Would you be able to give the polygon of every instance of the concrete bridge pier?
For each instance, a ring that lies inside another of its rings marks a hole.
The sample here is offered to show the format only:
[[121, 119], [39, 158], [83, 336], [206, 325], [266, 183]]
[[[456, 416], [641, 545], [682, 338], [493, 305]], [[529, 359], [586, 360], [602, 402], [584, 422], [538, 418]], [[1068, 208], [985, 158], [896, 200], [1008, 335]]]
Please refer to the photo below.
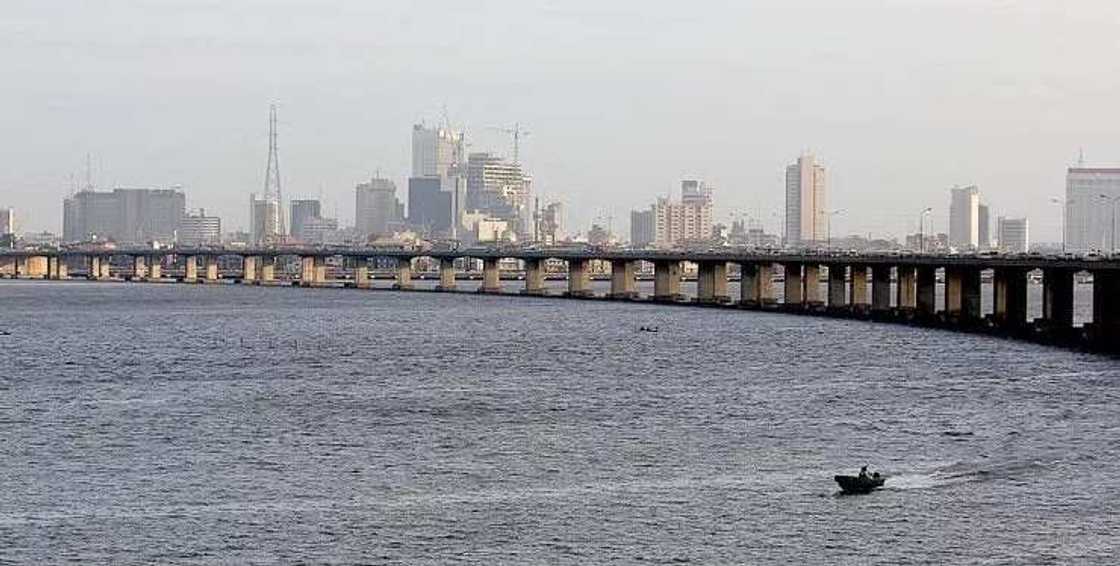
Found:
[[1015, 329], [1025, 327], [1027, 320], [1027, 283], [1026, 270], [1015, 268], [995, 268], [993, 272], [993, 322], [1000, 327]]
[[184, 271], [183, 282], [194, 283], [198, 281], [198, 258], [195, 256], [186, 256], [184, 259]]
[[499, 258], [483, 258], [483, 282], [479, 292], [493, 294], [498, 294], [502, 292], [500, 277]]
[[64, 280], [68, 278], [66, 259], [57, 255], [49, 258], [48, 263], [48, 278], [52, 280]]
[[258, 277], [257, 273], [259, 258], [256, 256], [244, 256], [242, 259], [242, 276], [240, 282], [243, 284], [252, 285], [257, 281]]
[[935, 267], [921, 266], [916, 269], [916, 309], [919, 317], [928, 318], [932, 318], [936, 313], [936, 271]]
[[143, 281], [147, 276], [147, 257], [142, 255], [131, 256], [132, 264], [132, 268], [131, 273], [128, 279], [131, 281]]
[[805, 264], [803, 276], [804, 282], [804, 292], [803, 301], [806, 306], [813, 308], [820, 308], [824, 304], [821, 299], [820, 288], [820, 266], [817, 264]]
[[259, 259], [259, 284], [267, 284], [275, 281], [275, 270], [277, 258], [274, 256], [261, 256]]
[[353, 276], [355, 288], [362, 289], [367, 289], [371, 288], [371, 282], [369, 277], [370, 273], [370, 269], [367, 261], [363, 259], [356, 264], [353, 268]]
[[324, 258], [317, 256], [303, 256], [301, 259], [301, 267], [300, 286], [307, 287], [320, 286], [326, 282], [326, 268]]
[[146, 280], [152, 282], [156, 282], [162, 279], [162, 267], [163, 255], [153, 255], [148, 258], [147, 267]]
[[220, 278], [218, 263], [218, 257], [209, 255], [204, 257], [205, 281], [209, 283], [217, 282]]
[[784, 272], [784, 308], [802, 308], [804, 297], [803, 293], [801, 265], [800, 263], [783, 264]]
[[899, 266], [897, 270], [896, 307], [898, 310], [908, 314], [913, 312], [916, 308], [917, 304], [916, 283], [917, 277], [916, 268], [911, 266]]
[[696, 301], [702, 303], [723, 303], [731, 301], [727, 290], [727, 262], [699, 261], [698, 266], [697, 293]]
[[611, 265], [611, 285], [610, 298], [619, 299], [635, 299], [638, 295], [635, 280], [635, 262], [626, 260], [612, 260]]
[[17, 262], [15, 257], [0, 257], [0, 276], [15, 278], [17, 271]]
[[774, 304], [772, 277], [772, 266], [768, 264], [741, 263], [740, 268], [741, 277], [740, 286], [740, 305], [755, 308]]
[[653, 299], [656, 301], [675, 302], [684, 298], [680, 291], [681, 273], [681, 266], [679, 261], [661, 260], [655, 262], [655, 286]]
[[412, 258], [406, 258], [402, 257], [397, 259], [396, 278], [393, 288], [399, 290], [410, 290], [413, 288], [412, 277]]
[[827, 306], [829, 310], [836, 311], [841, 311], [847, 307], [846, 270], [846, 266], [832, 264], [828, 268], [828, 291]]
[[867, 285], [868, 281], [868, 271], [866, 266], [860, 265], [852, 265], [850, 271], [849, 303], [853, 312], [865, 313], [869, 310]]
[[1074, 272], [1066, 269], [1045, 269], [1043, 275], [1043, 312], [1042, 319], [1044, 324], [1052, 328], [1069, 329], [1073, 327], [1074, 300]]
[[437, 287], [437, 291], [454, 291], [456, 288], [455, 271], [454, 260], [450, 258], [441, 258], [439, 262], [439, 267], [440, 281]]
[[890, 311], [891, 306], [890, 301], [891, 295], [890, 290], [891, 270], [890, 266], [878, 265], [871, 268], [872, 282], [872, 300], [871, 309], [873, 313], [882, 314]]
[[545, 295], [544, 282], [544, 267], [545, 261], [541, 259], [524, 259], [525, 286], [521, 294], [532, 295]]
[[945, 311], [950, 318], [964, 323], [975, 322], [981, 318], [981, 270], [977, 268], [953, 266], [945, 269]]
[[1120, 287], [1120, 273], [1113, 271], [1095, 271], [1093, 275], [1093, 336], [1096, 340], [1120, 346], [1120, 295], [1117, 291]]
[[111, 256], [104, 256], [100, 258], [98, 276], [99, 280], [111, 280]]
[[17, 263], [17, 268], [23, 277], [33, 279], [42, 279], [46, 278], [48, 267], [48, 261], [46, 256], [30, 256]]
[[593, 295], [590, 285], [590, 261], [586, 259], [575, 259], [568, 261], [568, 288], [567, 295], [571, 297], [589, 297]]
[[106, 280], [110, 279], [110, 256], [92, 255], [88, 257], [88, 274], [87, 278], [93, 280]]

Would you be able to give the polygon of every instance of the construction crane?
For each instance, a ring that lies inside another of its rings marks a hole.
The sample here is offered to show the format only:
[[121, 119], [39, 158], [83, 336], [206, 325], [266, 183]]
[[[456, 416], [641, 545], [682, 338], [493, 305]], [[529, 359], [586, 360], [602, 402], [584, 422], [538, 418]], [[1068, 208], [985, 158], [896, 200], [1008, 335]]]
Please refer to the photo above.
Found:
[[530, 132], [522, 129], [519, 123], [515, 123], [512, 128], [500, 127], [490, 127], [488, 129], [505, 133], [512, 136], [513, 142], [513, 161], [515, 164], [519, 164], [519, 146], [521, 138], [529, 136]]

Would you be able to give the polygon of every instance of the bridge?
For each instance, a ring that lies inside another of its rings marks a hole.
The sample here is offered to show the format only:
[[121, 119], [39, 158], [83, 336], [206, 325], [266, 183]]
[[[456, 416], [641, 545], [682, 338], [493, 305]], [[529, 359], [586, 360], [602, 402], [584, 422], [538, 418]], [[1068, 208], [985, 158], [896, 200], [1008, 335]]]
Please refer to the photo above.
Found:
[[[414, 290], [415, 264], [424, 260], [438, 267], [438, 292], [458, 291], [456, 260], [471, 259], [482, 263], [480, 293], [503, 294], [500, 262], [517, 259], [525, 286], [519, 295], [549, 296], [545, 284], [547, 262], [563, 263], [568, 287], [562, 296], [734, 308], [778, 310], [791, 313], [860, 318], [980, 332], [1114, 353], [1120, 351], [1120, 259], [1064, 256], [1015, 255], [854, 254], [823, 252], [766, 252], [754, 250], [682, 251], [592, 249], [516, 249], [488, 248], [420, 250], [359, 247], [206, 247], [165, 249], [131, 248], [111, 249], [72, 247], [48, 250], [0, 250], [0, 275], [21, 278], [67, 280], [72, 269], [95, 281], [213, 283], [227, 281], [252, 285], [342, 286], [371, 289], [371, 265], [388, 265], [397, 290]], [[1074, 326], [1075, 274], [1086, 273], [1092, 278], [1092, 320], [1081, 326]], [[1029, 277], [1042, 277], [1042, 316], [1028, 321], [1027, 302]], [[609, 265], [610, 291], [601, 297], [592, 292], [592, 261]], [[653, 294], [639, 294], [636, 274], [642, 261], [653, 266]], [[981, 315], [981, 272], [992, 273], [992, 313]], [[689, 299], [681, 290], [685, 262], [696, 265], [695, 298]], [[348, 278], [329, 279], [328, 262], [341, 265]], [[728, 293], [733, 271], [738, 271], [739, 293], [735, 298]], [[936, 290], [939, 278], [944, 283], [943, 297], [938, 301]], [[777, 285], [781, 285], [782, 299], [777, 298]]]

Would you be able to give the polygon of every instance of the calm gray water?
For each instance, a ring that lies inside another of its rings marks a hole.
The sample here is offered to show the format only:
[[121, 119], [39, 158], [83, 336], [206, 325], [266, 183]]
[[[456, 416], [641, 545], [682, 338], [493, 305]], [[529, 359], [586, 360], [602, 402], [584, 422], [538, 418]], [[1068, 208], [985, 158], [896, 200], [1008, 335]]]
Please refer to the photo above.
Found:
[[[0, 385], [0, 563], [80, 563], [731, 564], [1115, 563], [1120, 546], [1120, 361], [988, 337], [880, 324], [752, 312], [487, 296], [207, 286], [0, 282]], [[887, 489], [867, 496], [837, 496], [832, 474], [853, 472], [864, 462], [891, 475]], [[659, 333], [638, 333], [641, 325], [659, 325]]]

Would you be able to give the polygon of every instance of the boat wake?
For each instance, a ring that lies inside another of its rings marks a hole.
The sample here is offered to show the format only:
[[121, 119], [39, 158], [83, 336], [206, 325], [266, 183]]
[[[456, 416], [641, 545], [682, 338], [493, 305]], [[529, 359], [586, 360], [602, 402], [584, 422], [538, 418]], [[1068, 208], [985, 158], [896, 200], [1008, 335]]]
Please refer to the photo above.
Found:
[[1003, 462], [960, 462], [940, 467], [924, 473], [900, 473], [889, 476], [889, 480], [884, 488], [893, 490], [932, 489], [954, 486], [962, 484], [1007, 479], [1011, 480], [1029, 476], [1032, 471], [1048, 465], [1036, 460], [1015, 460]]

